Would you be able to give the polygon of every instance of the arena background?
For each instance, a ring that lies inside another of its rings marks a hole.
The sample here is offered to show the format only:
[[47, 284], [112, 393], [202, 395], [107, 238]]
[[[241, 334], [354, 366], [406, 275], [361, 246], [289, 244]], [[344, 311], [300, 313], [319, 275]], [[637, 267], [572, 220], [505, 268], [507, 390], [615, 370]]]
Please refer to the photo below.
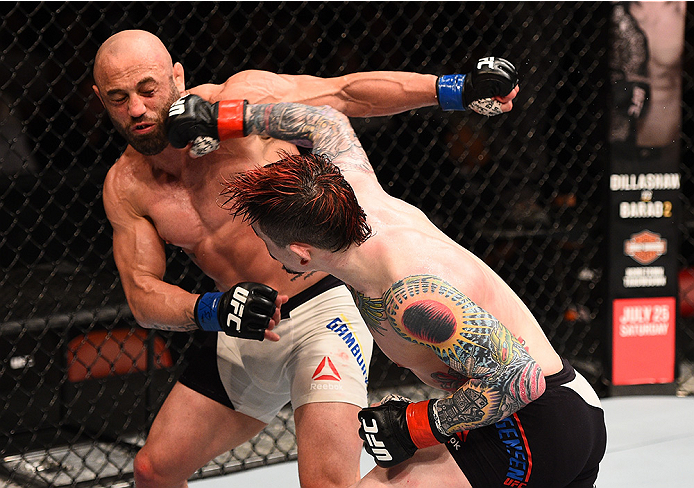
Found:
[[[137, 27], [157, 34], [186, 69], [188, 86], [223, 80], [242, 69], [256, 69], [329, 77], [364, 70], [402, 70], [438, 74], [465, 72], [477, 58], [491, 54], [508, 58], [519, 68], [523, 88], [511, 115], [487, 119], [475, 114], [423, 109], [385, 118], [352, 120], [385, 189], [423, 209], [448, 235], [483, 258], [515, 289], [536, 315], [555, 348], [581, 371], [603, 397], [609, 390], [607, 337], [611, 323], [605, 312], [605, 218], [609, 82], [608, 77], [610, 3], [373, 2], [219, 3], [4, 2], [0, 6], [0, 235], [0, 484], [27, 486], [130, 486], [133, 458], [157, 410], [200, 338], [197, 334], [166, 333], [143, 330], [135, 324], [125, 301], [111, 252], [111, 229], [102, 209], [101, 188], [105, 173], [125, 147], [92, 92], [91, 66], [98, 46], [115, 31]], [[683, 80], [681, 173], [683, 218], [679, 224], [683, 294], [694, 288], [694, 196], [692, 135], [694, 131], [694, 10], [688, 5]], [[258, 438], [207, 465], [195, 475], [196, 479], [296, 457], [291, 413], [286, 410]], [[685, 298], [677, 325], [677, 394], [693, 393], [694, 329], [693, 303]], [[432, 395], [413, 377], [377, 353], [371, 366], [371, 392], [400, 391], [416, 398]], [[210, 291], [213, 286], [177, 248], [169, 248], [168, 280], [192, 291]]]

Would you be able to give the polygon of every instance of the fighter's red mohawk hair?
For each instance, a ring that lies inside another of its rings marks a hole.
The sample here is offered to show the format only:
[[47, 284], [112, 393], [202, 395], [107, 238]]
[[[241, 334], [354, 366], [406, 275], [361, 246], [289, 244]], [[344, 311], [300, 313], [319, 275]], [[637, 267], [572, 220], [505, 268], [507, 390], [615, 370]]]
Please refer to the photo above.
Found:
[[331, 163], [326, 157], [314, 154], [304, 155], [292, 155], [282, 152], [278, 162], [236, 175], [226, 183], [221, 195], [227, 198], [222, 206], [230, 211], [233, 216], [242, 218], [251, 224], [258, 224], [263, 233], [281, 247], [297, 242], [306, 243], [316, 247], [333, 251], [343, 250], [354, 244], [359, 246], [371, 236], [371, 230], [366, 221], [366, 216], [359, 204], [351, 186], [343, 177], [338, 167]]

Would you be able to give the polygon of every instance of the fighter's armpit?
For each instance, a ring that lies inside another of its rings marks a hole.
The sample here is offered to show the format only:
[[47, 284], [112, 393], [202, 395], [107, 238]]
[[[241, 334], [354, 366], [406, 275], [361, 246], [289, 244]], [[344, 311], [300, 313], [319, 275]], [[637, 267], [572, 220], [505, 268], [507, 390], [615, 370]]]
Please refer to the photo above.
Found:
[[383, 300], [367, 297], [351, 287], [349, 287], [355, 302], [363, 318], [371, 333], [383, 336], [386, 329], [381, 324], [387, 320], [383, 306]]

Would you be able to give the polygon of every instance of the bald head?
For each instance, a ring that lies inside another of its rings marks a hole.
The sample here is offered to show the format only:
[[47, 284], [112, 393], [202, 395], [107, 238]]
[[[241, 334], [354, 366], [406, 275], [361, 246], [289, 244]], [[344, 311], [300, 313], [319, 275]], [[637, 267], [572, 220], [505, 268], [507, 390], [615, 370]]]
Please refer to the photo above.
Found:
[[145, 155], [156, 155], [168, 146], [165, 125], [170, 107], [185, 91], [184, 71], [180, 63], [173, 64], [171, 56], [159, 38], [148, 32], [139, 30], [126, 30], [118, 33], [106, 40], [98, 50], [94, 65], [94, 91], [106, 109], [116, 129], [135, 150]]
[[167, 74], [171, 73], [173, 65], [171, 55], [158, 37], [146, 31], [138, 30], [126, 30], [117, 33], [107, 39], [101, 46], [96, 54], [94, 66], [94, 79], [98, 87], [104, 82], [104, 77], [108, 75], [110, 70], [117, 66], [121, 67], [130, 65], [135, 66], [143, 62], [164, 70]]

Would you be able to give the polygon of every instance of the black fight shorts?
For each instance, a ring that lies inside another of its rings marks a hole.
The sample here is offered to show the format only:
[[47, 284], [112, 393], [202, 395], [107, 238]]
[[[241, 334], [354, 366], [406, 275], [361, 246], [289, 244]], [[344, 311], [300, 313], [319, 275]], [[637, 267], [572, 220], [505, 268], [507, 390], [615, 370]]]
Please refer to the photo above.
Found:
[[563, 368], [559, 373], [546, 377], [546, 391], [540, 398], [507, 418], [493, 425], [460, 433], [449, 441], [447, 446], [452, 455], [474, 488], [518, 487], [523, 488], [592, 488], [597, 477], [599, 464], [605, 453], [607, 436], [603, 410], [595, 393], [589, 383], [563, 358]]

